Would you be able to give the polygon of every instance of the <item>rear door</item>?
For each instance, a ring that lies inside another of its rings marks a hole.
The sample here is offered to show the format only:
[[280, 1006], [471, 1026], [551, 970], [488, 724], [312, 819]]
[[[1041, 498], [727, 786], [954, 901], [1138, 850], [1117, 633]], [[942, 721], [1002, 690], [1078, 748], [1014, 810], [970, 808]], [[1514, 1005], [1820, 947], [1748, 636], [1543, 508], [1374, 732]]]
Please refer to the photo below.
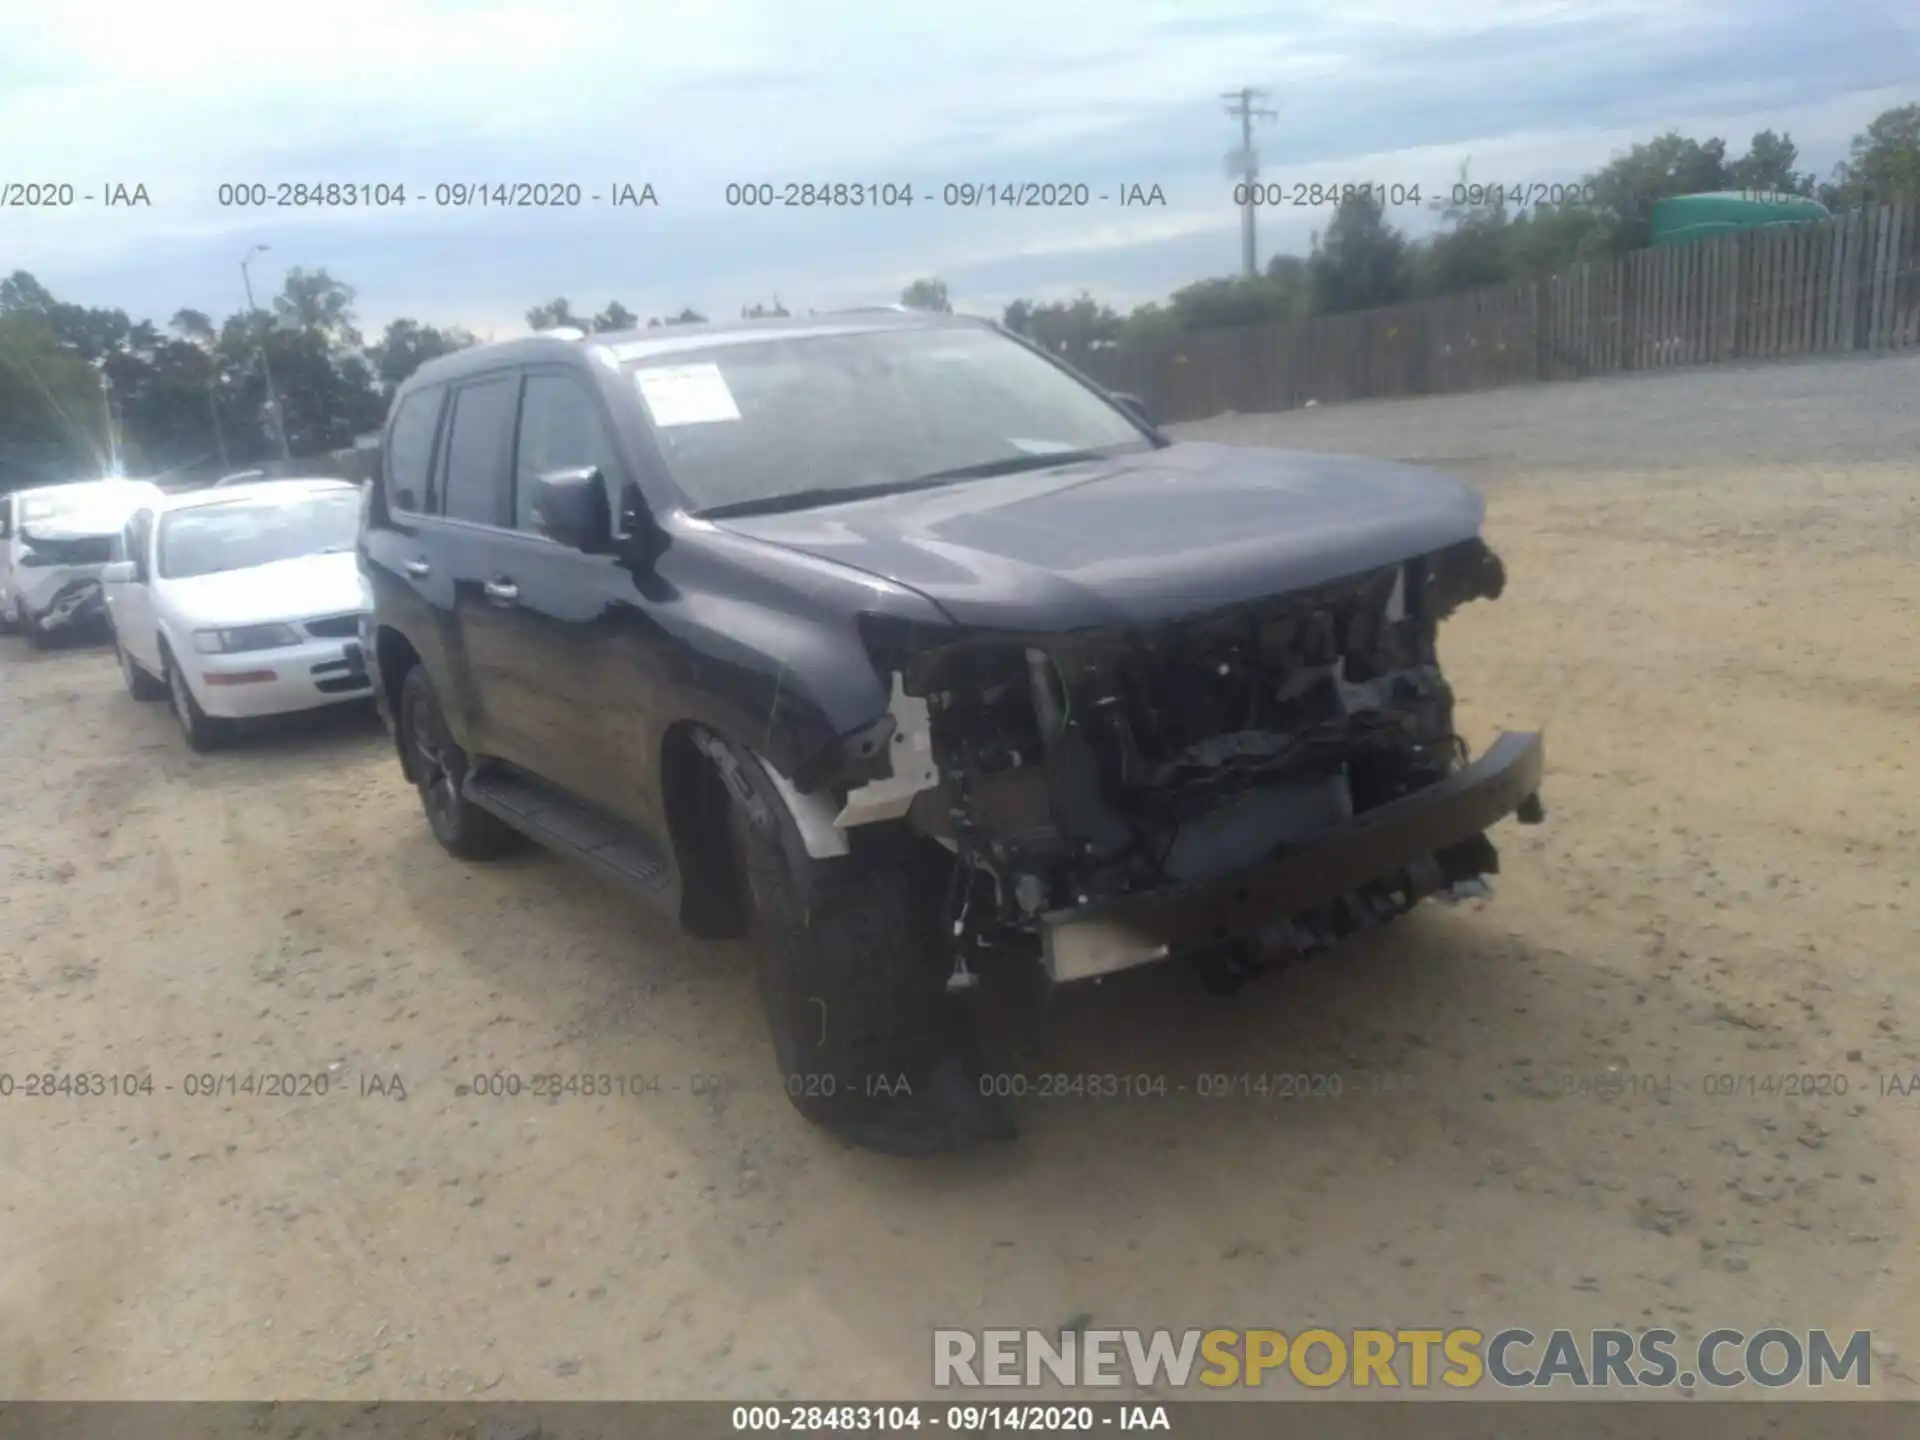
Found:
[[434, 520], [436, 583], [444, 585], [451, 602], [450, 675], [458, 697], [445, 697], [460, 707], [464, 721], [463, 745], [472, 755], [497, 757], [525, 765], [526, 744], [517, 732], [527, 678], [517, 674], [502, 621], [512, 602], [500, 598], [496, 549], [509, 527], [512, 454], [522, 372], [516, 366], [454, 383], [440, 457], [440, 515]]
[[440, 508], [439, 465], [448, 387], [430, 384], [406, 394], [390, 416], [383, 440], [382, 487], [378, 496], [369, 496], [368, 520], [359, 560], [372, 597], [377, 624], [394, 628], [414, 648], [439, 691], [455, 738], [466, 740], [463, 664], [455, 630], [452, 576], [442, 556], [437, 514]]

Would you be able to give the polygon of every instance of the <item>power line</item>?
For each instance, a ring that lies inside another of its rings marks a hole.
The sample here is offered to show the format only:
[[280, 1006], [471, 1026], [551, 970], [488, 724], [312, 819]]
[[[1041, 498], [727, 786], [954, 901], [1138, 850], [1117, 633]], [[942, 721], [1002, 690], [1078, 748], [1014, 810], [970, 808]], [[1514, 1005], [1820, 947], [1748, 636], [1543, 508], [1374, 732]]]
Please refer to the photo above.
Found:
[[1221, 98], [1228, 101], [1227, 114], [1241, 122], [1241, 149], [1230, 159], [1238, 161], [1238, 169], [1247, 188], [1243, 191], [1242, 212], [1242, 262], [1244, 275], [1250, 279], [1257, 274], [1254, 189], [1258, 174], [1258, 158], [1253, 145], [1253, 123], [1255, 119], [1274, 119], [1278, 111], [1254, 105], [1254, 100], [1268, 97], [1269, 91], [1254, 87], [1243, 87], [1237, 91], [1223, 93]]

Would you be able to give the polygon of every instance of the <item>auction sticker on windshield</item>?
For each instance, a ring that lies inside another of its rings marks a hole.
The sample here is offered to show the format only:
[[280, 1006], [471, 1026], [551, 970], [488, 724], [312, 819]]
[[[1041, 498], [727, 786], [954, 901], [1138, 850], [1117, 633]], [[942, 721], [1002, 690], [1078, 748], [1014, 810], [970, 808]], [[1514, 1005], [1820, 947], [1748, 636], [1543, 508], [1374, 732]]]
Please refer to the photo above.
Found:
[[647, 367], [636, 372], [636, 381], [654, 424], [663, 428], [741, 419], [741, 413], [717, 365], [712, 362], [671, 366]]

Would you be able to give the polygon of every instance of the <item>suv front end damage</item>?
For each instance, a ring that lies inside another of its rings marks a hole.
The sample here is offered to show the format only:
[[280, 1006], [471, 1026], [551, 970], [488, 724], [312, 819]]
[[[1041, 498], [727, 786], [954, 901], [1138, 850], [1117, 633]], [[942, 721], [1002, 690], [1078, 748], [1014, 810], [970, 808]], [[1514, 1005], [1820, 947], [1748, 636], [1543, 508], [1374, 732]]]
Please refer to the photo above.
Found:
[[23, 535], [23, 551], [14, 577], [18, 609], [44, 632], [95, 626], [105, 621], [105, 605], [99, 575], [112, 554], [113, 535], [47, 536], [29, 532]]
[[1454, 729], [1453, 697], [1435, 652], [1438, 624], [1463, 602], [1500, 595], [1505, 578], [1498, 558], [1478, 539], [1334, 583], [1155, 625], [1035, 635], [973, 634], [895, 655], [890, 774], [850, 789], [836, 822], [842, 828], [895, 819], [947, 846], [958, 859], [949, 923], [957, 943], [957, 978], [972, 947], [1025, 948], [1062, 984], [1185, 955], [1229, 983], [1270, 960], [1310, 951], [1409, 910], [1423, 899], [1480, 893], [1500, 862], [1484, 831], [1506, 815], [1537, 822], [1544, 747], [1538, 734], [1505, 734], [1475, 761]]

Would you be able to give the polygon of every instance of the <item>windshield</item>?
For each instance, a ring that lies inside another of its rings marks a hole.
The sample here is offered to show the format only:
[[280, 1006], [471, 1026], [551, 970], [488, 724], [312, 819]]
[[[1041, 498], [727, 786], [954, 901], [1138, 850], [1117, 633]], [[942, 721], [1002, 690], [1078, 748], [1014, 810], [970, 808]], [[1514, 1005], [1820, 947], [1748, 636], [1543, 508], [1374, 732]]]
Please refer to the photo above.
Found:
[[841, 332], [689, 348], [637, 361], [631, 368], [670, 471], [697, 509], [736, 505], [817, 490], [838, 491], [899, 484], [939, 472], [1072, 452], [1117, 453], [1150, 448], [1153, 442], [1100, 395], [1018, 343], [987, 329], [944, 328]]
[[360, 498], [356, 490], [346, 489], [295, 499], [253, 500], [198, 506], [163, 517], [159, 540], [159, 572], [162, 578], [180, 579], [248, 568], [320, 553], [352, 550], [357, 536]]

